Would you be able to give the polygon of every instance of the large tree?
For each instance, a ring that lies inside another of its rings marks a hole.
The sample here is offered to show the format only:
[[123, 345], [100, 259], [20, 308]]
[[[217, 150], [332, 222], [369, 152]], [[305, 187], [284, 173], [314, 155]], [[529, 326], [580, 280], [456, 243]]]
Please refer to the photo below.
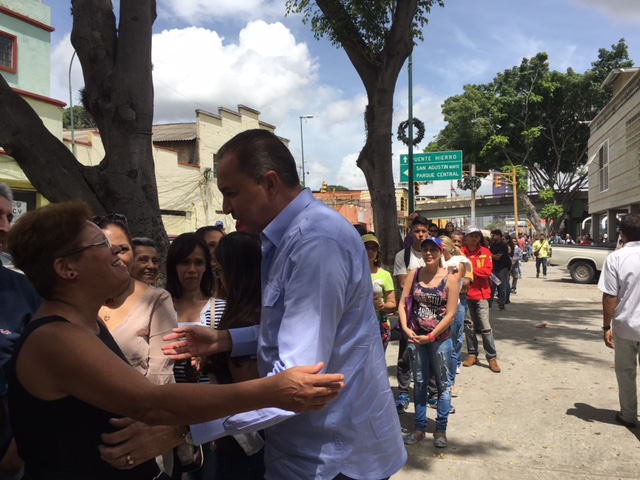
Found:
[[158, 242], [161, 252], [166, 251], [168, 243], [161, 220], [152, 152], [153, 89], [151, 55], [152, 26], [156, 17], [156, 5], [154, 0], [121, 0], [118, 21], [114, 12], [111, 0], [72, 0], [73, 27], [71, 40], [82, 66], [85, 83], [83, 102], [99, 128], [106, 155], [98, 166], [85, 166], [79, 163], [67, 148], [51, 134], [28, 104], [9, 87], [4, 78], [0, 78], [0, 145], [16, 160], [31, 182], [49, 201], [56, 202], [82, 198], [90, 204], [95, 213], [118, 212], [126, 215], [133, 234], [151, 236]]
[[444, 5], [442, 0], [384, 0], [374, 2], [367, 0], [287, 0], [288, 12], [304, 13], [304, 22], [310, 22], [316, 38], [327, 37], [334, 45], [342, 47], [359, 75], [367, 93], [368, 103], [364, 114], [366, 133], [366, 140], [357, 160], [357, 165], [364, 173], [371, 196], [375, 229], [381, 243], [381, 252], [383, 263], [389, 265], [393, 263], [393, 255], [402, 248], [397, 226], [397, 209], [392, 168], [392, 129], [393, 97], [398, 76], [416, 41], [423, 39], [421, 31], [427, 22], [427, 15], [433, 5]]
[[622, 38], [611, 50], [599, 49], [598, 61], [592, 62], [592, 68], [581, 75], [570, 68], [566, 72], [550, 71], [547, 54], [541, 53], [497, 75], [492, 82], [482, 85], [466, 85], [462, 94], [447, 99], [443, 105], [443, 113], [447, 124], [428, 148], [432, 150], [462, 149], [466, 159], [477, 164], [478, 170], [509, 169], [514, 165], [523, 167], [531, 180], [532, 187], [541, 193], [548, 203], [539, 213], [529, 199], [526, 191], [519, 191], [519, 200], [525, 206], [528, 216], [538, 230], [542, 229], [541, 218], [562, 220], [579, 191], [586, 187], [587, 177], [586, 163], [589, 132], [588, 124], [610, 99], [610, 93], [602, 89], [602, 82], [611, 69], [633, 65], [629, 60], [625, 42]]

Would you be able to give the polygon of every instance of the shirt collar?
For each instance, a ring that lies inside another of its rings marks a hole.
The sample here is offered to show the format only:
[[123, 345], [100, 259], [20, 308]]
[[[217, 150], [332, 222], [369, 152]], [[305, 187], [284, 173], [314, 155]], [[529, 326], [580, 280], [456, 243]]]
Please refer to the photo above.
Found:
[[265, 238], [277, 248], [285, 233], [294, 220], [308, 205], [312, 203], [315, 199], [309, 188], [305, 188], [268, 224], [261, 234], [261, 237]]

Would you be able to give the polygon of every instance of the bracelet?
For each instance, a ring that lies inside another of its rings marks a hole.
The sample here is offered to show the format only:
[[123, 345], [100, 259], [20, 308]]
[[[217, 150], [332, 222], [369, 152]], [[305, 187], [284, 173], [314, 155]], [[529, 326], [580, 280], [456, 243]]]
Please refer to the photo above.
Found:
[[431, 334], [433, 333], [429, 333], [426, 335], [430, 342], [435, 342], [435, 339], [433, 335]]

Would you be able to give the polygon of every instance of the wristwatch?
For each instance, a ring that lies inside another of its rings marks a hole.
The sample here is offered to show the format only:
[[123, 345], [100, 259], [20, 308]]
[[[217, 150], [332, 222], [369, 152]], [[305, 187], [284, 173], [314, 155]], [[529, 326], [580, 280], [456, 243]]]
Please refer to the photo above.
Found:
[[611, 325], [604, 326], [603, 324], [602, 329], [605, 333], [606, 332], [610, 330], [611, 329]]

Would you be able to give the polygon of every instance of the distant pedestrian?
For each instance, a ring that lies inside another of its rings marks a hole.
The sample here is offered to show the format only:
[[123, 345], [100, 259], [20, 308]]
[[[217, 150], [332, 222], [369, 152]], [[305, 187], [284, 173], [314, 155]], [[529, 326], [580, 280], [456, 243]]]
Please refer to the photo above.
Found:
[[523, 256], [523, 252], [520, 247], [517, 240], [514, 238], [512, 241], [513, 255], [511, 258], [512, 264], [510, 272], [511, 280], [511, 293], [516, 294], [517, 292], [517, 287], [518, 279], [521, 278], [521, 270], [520, 266]]
[[551, 250], [548, 240], [547, 242], [544, 234], [540, 234], [538, 239], [532, 246], [533, 255], [536, 259], [536, 278], [539, 278], [540, 274], [540, 268], [542, 265], [543, 278], [547, 278], [547, 263]]
[[615, 251], [606, 258], [598, 285], [603, 294], [603, 320], [604, 342], [607, 347], [615, 349], [615, 370], [618, 384], [620, 409], [615, 416], [617, 422], [629, 428], [637, 427], [637, 387], [636, 380], [638, 359], [640, 355], [640, 216], [636, 214], [628, 214], [622, 220], [620, 226], [620, 235], [624, 242], [624, 248]]

